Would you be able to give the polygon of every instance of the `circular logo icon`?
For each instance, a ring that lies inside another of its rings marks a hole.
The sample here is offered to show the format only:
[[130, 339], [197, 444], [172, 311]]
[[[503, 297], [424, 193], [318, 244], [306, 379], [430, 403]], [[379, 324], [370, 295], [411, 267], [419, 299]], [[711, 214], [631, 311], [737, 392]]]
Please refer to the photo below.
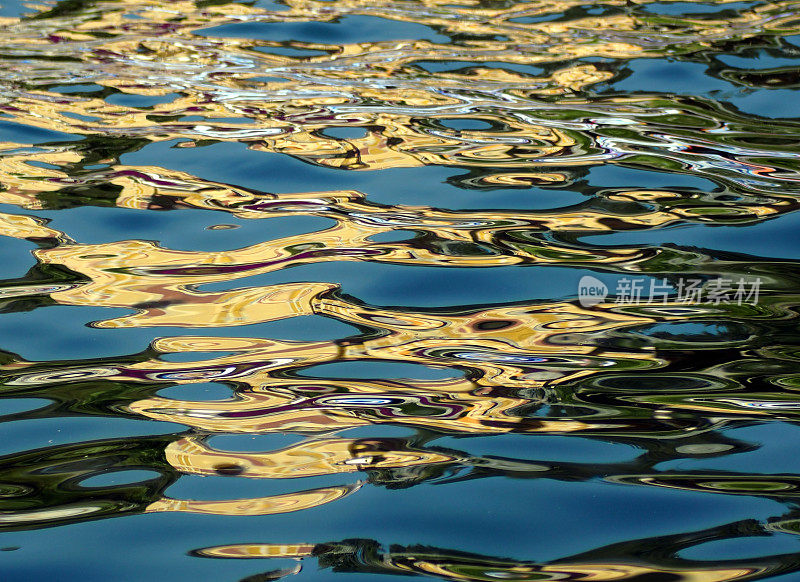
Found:
[[588, 275], [581, 278], [578, 285], [578, 300], [582, 307], [590, 307], [602, 302], [608, 294], [608, 289], [605, 283], [594, 277]]

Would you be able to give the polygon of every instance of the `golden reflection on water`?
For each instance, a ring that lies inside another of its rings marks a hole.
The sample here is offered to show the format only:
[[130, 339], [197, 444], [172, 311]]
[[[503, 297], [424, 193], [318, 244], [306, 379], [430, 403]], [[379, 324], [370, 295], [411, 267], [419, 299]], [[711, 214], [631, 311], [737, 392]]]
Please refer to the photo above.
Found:
[[340, 499], [359, 487], [342, 486], [325, 488], [267, 497], [237, 500], [210, 501], [188, 500], [181, 500], [166, 498], [154, 502], [147, 506], [145, 512], [182, 512], [218, 515], [232, 515], [247, 516], [280, 514], [312, 508]]

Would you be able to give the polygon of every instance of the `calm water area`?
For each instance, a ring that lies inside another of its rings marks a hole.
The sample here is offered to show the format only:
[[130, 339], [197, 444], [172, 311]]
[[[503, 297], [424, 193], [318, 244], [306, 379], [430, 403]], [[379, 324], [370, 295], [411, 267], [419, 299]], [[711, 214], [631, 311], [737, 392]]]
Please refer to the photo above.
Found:
[[800, 1], [498, 0], [13, 0], [0, 4], [0, 581], [377, 581], [402, 580], [648, 582], [800, 581]]

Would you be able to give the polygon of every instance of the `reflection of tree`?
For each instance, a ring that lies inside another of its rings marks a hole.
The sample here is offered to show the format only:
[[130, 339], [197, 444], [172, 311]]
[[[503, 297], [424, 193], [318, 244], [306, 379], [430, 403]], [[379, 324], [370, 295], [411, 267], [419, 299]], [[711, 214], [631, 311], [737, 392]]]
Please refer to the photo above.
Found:
[[[130, 437], [126, 438], [64, 445], [8, 455], [0, 458], [0, 471], [2, 475], [0, 486], [0, 529], [28, 529], [142, 512], [155, 499], [178, 478], [178, 474], [165, 460], [163, 450], [171, 437]], [[126, 470], [149, 470], [158, 474], [146, 481], [122, 485], [94, 487], [81, 485], [82, 481], [96, 475], [107, 475]]]
[[[76, 273], [61, 265], [50, 265], [37, 262], [23, 277], [16, 279], [3, 280], [0, 289], [0, 314], [18, 312], [31, 311], [39, 307], [58, 304], [49, 295], [54, 292], [87, 281], [82, 275]], [[44, 240], [40, 243], [45, 247], [52, 246], [53, 240]]]
[[[597, 442], [631, 444], [644, 450], [628, 461], [582, 463], [469, 454], [469, 439], [462, 439], [464, 450], [434, 445], [441, 435], [434, 431], [420, 431], [408, 438], [315, 438], [278, 450], [255, 453], [220, 452], [210, 447], [204, 438], [186, 434], [106, 440], [56, 446], [8, 455], [0, 459], [0, 528], [33, 528], [148, 511], [186, 511], [227, 514], [265, 514], [298, 510], [329, 502], [354, 491], [354, 487], [305, 489], [303, 477], [361, 472], [371, 485], [397, 489], [428, 482], [444, 485], [460, 481], [497, 477], [585, 482], [603, 479], [636, 486], [662, 485], [710, 492], [707, 482], [730, 482], [729, 488], [717, 487], [719, 493], [738, 493], [772, 498], [785, 503], [799, 497], [792, 492], [775, 490], [781, 479], [731, 473], [677, 477], [656, 471], [656, 465], [670, 459], [720, 456], [753, 449], [751, 445], [728, 438], [715, 431], [675, 440], [597, 437]], [[164, 496], [165, 489], [184, 474], [228, 476], [241, 478], [292, 479], [294, 493], [258, 499], [217, 502], [173, 500]], [[85, 487], [81, 484], [91, 477], [127, 470], [150, 470], [158, 475], [144, 482], [102, 487]], [[91, 408], [83, 413], [105, 413]], [[49, 394], [58, 397], [60, 386]], [[21, 420], [22, 413], [6, 420]], [[782, 483], [791, 483], [793, 478], [784, 478]], [[49, 409], [50, 417], [60, 411]]]
[[[328, 568], [337, 573], [365, 573], [428, 576], [450, 580], [488, 581], [502, 579], [526, 581], [543, 580], [619, 580], [665, 582], [702, 580], [714, 582], [756, 580], [800, 570], [800, 557], [796, 554], [777, 554], [754, 558], [706, 561], [688, 559], [681, 556], [681, 552], [711, 542], [772, 535], [768, 527], [755, 520], [741, 520], [703, 530], [620, 542], [549, 562], [524, 561], [420, 545], [390, 545], [387, 552], [378, 541], [370, 539], [354, 539], [303, 546], [258, 544], [231, 545], [195, 550], [192, 555], [209, 558], [316, 557], [320, 568]], [[797, 511], [782, 517], [797, 517]]]

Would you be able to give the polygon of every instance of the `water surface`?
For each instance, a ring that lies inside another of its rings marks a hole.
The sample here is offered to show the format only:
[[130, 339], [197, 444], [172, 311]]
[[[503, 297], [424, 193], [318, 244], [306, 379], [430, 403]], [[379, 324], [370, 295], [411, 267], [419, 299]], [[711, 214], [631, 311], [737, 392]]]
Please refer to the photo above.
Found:
[[0, 6], [0, 420], [0, 569], [4, 580], [395, 580], [411, 576], [444, 580], [628, 580], [632, 582], [795, 580], [800, 576], [800, 477], [796, 466], [800, 381], [798, 224], [800, 197], [800, 1], [727, 2], [411, 0], [141, 1], [47, 0], [35, 6], [11, 1]]

